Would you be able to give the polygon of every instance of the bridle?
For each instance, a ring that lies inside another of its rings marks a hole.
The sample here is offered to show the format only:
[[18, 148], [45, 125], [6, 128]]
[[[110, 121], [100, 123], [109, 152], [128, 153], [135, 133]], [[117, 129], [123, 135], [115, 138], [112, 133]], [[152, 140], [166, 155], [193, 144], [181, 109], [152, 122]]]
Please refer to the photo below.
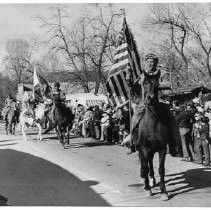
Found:
[[[157, 118], [156, 117], [155, 111], [151, 108], [155, 106], [158, 101], [158, 93], [157, 95], [158, 89], [158, 83], [157, 81], [152, 79], [153, 80], [147, 80], [143, 82], [144, 101], [145, 107], [146, 108], [152, 113], [153, 118]], [[147, 85], [150, 86], [149, 90], [145, 90], [145, 89]], [[150, 91], [154, 93], [150, 94], [146, 91]]]

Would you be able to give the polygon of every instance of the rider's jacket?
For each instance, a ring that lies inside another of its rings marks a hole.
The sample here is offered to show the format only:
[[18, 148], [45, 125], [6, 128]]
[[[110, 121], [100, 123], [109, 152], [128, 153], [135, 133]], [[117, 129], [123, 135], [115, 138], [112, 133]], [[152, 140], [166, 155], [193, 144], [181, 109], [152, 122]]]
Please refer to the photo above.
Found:
[[5, 108], [10, 107], [12, 102], [12, 99], [8, 98], [6, 98], [5, 103]]
[[60, 104], [64, 103], [66, 98], [65, 93], [60, 90], [58, 91], [54, 91], [53, 94], [53, 98], [56, 105], [59, 104]]
[[[144, 74], [142, 73], [136, 81], [132, 83], [131, 80], [129, 85], [131, 88], [131, 99], [133, 104], [140, 104], [138, 103], [143, 102], [143, 88], [142, 90], [144, 78]], [[152, 73], [148, 73], [148, 75], [153, 76], [153, 75], [157, 75], [160, 71], [161, 70], [158, 70]], [[160, 77], [155, 76], [159, 83], [159, 81]]]

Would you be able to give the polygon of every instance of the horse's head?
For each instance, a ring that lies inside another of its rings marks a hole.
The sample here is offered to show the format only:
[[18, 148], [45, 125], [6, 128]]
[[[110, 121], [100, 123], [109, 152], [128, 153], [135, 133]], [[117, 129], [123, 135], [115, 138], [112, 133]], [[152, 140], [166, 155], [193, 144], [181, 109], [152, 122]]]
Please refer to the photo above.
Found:
[[158, 92], [159, 82], [158, 82], [160, 75], [160, 71], [155, 75], [148, 75], [148, 74], [144, 72], [144, 79], [143, 83], [144, 97], [145, 103], [149, 105], [157, 101], [158, 101]]

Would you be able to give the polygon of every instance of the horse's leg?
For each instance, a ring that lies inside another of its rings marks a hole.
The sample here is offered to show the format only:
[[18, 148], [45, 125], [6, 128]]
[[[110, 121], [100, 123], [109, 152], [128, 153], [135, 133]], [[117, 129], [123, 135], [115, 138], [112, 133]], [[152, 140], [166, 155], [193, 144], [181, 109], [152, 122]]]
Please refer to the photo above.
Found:
[[12, 122], [12, 129], [11, 127], [12, 131], [12, 135], [15, 135], [15, 122]]
[[162, 200], [168, 200], [168, 194], [166, 190], [165, 183], [165, 161], [167, 149], [166, 148], [160, 151], [159, 152], [159, 167], [160, 183], [160, 188], [162, 196], [161, 197]]
[[70, 136], [70, 128], [71, 130], [70, 125], [68, 125], [67, 130], [67, 140], [68, 146], [70, 144], [69, 140]]
[[17, 122], [14, 122], [13, 133], [13, 135], [15, 135], [16, 123]]
[[62, 145], [61, 133], [59, 129], [60, 129], [59, 126], [56, 126], [55, 129], [60, 142]]
[[7, 125], [7, 132], [9, 136], [11, 134], [10, 127], [10, 122], [8, 120]]
[[[64, 147], [65, 149], [69, 148], [69, 127], [68, 124], [66, 128], [64, 131], [64, 141], [65, 139]], [[66, 134], [68, 135], [65, 135], [65, 131], [68, 133]], [[67, 131], [66, 130], [67, 128]]]
[[60, 127], [61, 141], [62, 145], [66, 144], [65, 143], [64, 141], [65, 139], [65, 132], [63, 131], [63, 127]]
[[141, 152], [139, 150], [139, 154], [140, 166], [140, 177], [143, 178], [144, 178], [144, 174], [143, 165], [143, 160], [141, 156]]
[[5, 121], [5, 127], [6, 135], [8, 135], [8, 123], [6, 119]]
[[23, 123], [21, 123], [22, 131], [23, 138], [26, 142], [27, 141], [26, 128], [25, 122]]
[[151, 154], [149, 158], [149, 181], [150, 187], [154, 187], [156, 185], [156, 181], [154, 176], [154, 172], [153, 163], [154, 154]]
[[67, 134], [65, 142], [66, 142], [65, 145], [66, 148], [70, 147], [69, 146], [69, 132], [70, 128], [68, 124], [67, 129]]
[[142, 148], [140, 151], [141, 151], [140, 155], [141, 159], [141, 161], [140, 159], [142, 166], [141, 164], [142, 170], [142, 174], [143, 172], [142, 176], [144, 177], [145, 185], [144, 190], [145, 188], [147, 197], [153, 196], [152, 195], [151, 188], [149, 184], [149, 179], [148, 175], [149, 171], [149, 167], [148, 160], [149, 152]]
[[42, 128], [40, 123], [36, 123], [37, 126], [39, 130], [38, 135], [38, 140], [41, 141], [42, 141]]
[[10, 120], [9, 125], [9, 131], [10, 135], [14, 134], [12, 132], [12, 122]]
[[63, 127], [61, 132], [62, 134], [63, 144], [64, 150], [66, 147], [66, 132], [65, 134], [66, 129]]

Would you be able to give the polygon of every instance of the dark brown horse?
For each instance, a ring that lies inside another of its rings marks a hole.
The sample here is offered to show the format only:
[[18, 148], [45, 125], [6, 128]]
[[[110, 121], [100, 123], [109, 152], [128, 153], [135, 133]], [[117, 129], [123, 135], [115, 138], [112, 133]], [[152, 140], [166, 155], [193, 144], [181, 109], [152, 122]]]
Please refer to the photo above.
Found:
[[[54, 110], [52, 115], [54, 115], [50, 117], [52, 118], [50, 127], [48, 127], [44, 133], [45, 134], [47, 133], [54, 128], [55, 128], [58, 138], [60, 142], [63, 146], [65, 149], [69, 148], [69, 137], [70, 139], [69, 133], [72, 128], [74, 117], [72, 110], [63, 103], [60, 100], [58, 96], [55, 97], [52, 92], [51, 88], [47, 88], [50, 89], [46, 91], [46, 96], [52, 100], [53, 102], [53, 106], [50, 108]], [[51, 109], [50, 112], [52, 113]]]
[[62, 104], [55, 104], [55, 109], [53, 118], [54, 118], [55, 125], [55, 129], [58, 137], [61, 143], [65, 149], [69, 147], [69, 133], [72, 128], [74, 118], [74, 114], [72, 113], [71, 109]]
[[162, 196], [162, 200], [168, 200], [168, 195], [166, 190], [164, 176], [165, 178], [165, 160], [167, 151], [167, 147], [168, 139], [171, 138], [168, 125], [167, 124], [168, 120], [166, 116], [165, 110], [168, 109], [167, 105], [158, 101], [158, 93], [159, 89], [158, 80], [155, 76], [152, 76], [145, 74], [145, 78], [143, 82], [143, 89], [145, 105], [145, 109], [143, 115], [143, 116], [140, 120], [138, 127], [138, 138], [137, 143], [139, 146], [138, 148], [141, 165], [141, 177], [145, 179], [145, 189], [147, 193], [147, 197], [152, 195], [151, 187], [155, 184], [154, 172], [153, 167], [153, 161], [154, 155], [157, 151], [159, 155], [159, 166], [160, 184], [160, 188]]

